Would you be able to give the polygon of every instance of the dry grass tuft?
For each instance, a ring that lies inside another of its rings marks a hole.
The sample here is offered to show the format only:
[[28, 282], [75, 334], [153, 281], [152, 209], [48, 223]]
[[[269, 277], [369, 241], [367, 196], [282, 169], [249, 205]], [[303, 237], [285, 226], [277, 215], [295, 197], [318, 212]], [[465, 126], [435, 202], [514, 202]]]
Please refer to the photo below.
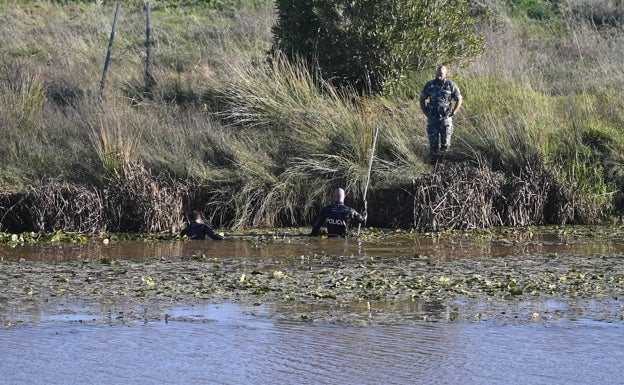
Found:
[[141, 163], [135, 164], [124, 164], [123, 173], [113, 176], [106, 191], [107, 213], [109, 220], [109, 230], [116, 231], [163, 232], [180, 230], [183, 214], [183, 200], [180, 186], [174, 182], [170, 183], [155, 179]]

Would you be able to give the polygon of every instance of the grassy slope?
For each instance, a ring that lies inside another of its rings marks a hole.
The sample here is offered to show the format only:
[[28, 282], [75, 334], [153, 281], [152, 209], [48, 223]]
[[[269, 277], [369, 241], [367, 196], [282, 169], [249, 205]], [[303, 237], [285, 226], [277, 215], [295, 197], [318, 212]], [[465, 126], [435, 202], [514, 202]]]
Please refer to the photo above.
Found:
[[[153, 99], [143, 96], [145, 14], [140, 1], [123, 3], [102, 104], [97, 98], [114, 12], [113, 4], [72, 4], [63, 6], [42, 2], [0, 4], [0, 37], [5, 42], [0, 49], [0, 127], [4, 138], [0, 143], [0, 185], [13, 190], [49, 177], [85, 185], [100, 185], [129, 163], [143, 162], [152, 172], [206, 188], [209, 207], [232, 226], [294, 224], [310, 218], [334, 186], [346, 186], [351, 202], [360, 202], [366, 175], [369, 149], [374, 127], [382, 127], [371, 189], [401, 189], [431, 169], [425, 164], [427, 145], [423, 130], [425, 122], [415, 102], [401, 96], [354, 101], [354, 94], [346, 99], [331, 92], [319, 95], [316, 82], [301, 65], [284, 63], [275, 71], [266, 71], [261, 64], [270, 43], [273, 6], [263, 2], [228, 13], [197, 6], [155, 7], [152, 14], [153, 64], [157, 85]], [[486, 53], [467, 66], [450, 68], [465, 97], [464, 109], [456, 120], [453, 154], [457, 161], [485, 159], [496, 169], [514, 173], [527, 162], [540, 162], [555, 170], [561, 180], [574, 186], [593, 207], [609, 207], [624, 183], [623, 152], [624, 101], [616, 92], [624, 85], [621, 18], [596, 23], [595, 15], [621, 15], [621, 7], [604, 0], [588, 8], [585, 1], [571, 2], [572, 11], [540, 22], [521, 16], [510, 17], [502, 1], [491, 1], [494, 18], [482, 26], [487, 42]], [[405, 87], [416, 94], [431, 72], [416, 75]]]

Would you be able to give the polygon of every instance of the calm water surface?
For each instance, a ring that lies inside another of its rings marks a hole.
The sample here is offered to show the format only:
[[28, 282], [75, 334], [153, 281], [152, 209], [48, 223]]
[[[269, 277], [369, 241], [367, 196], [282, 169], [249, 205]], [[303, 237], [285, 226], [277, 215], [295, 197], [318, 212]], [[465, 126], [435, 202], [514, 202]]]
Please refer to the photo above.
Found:
[[467, 323], [425, 323], [413, 326], [367, 326], [359, 327], [277, 322], [270, 318], [270, 308], [244, 308], [228, 304], [175, 309], [173, 320], [125, 326], [90, 325], [78, 315], [60, 317], [41, 315], [38, 325], [0, 330], [0, 383], [9, 384], [362, 384], [624, 384], [624, 325], [581, 320], [549, 323], [513, 324], [483, 322]]
[[[522, 323], [497, 321], [463, 322], [425, 322], [404, 326], [362, 326], [356, 327], [277, 321], [270, 316], [280, 309], [264, 306], [247, 308], [232, 304], [206, 304], [193, 307], [173, 307], [167, 320], [121, 326], [95, 322], [88, 311], [49, 313], [42, 311], [22, 315], [25, 326], [0, 328], [0, 384], [372, 384], [624, 384], [624, 323], [556, 319]], [[569, 243], [556, 237], [484, 243], [459, 239], [448, 241], [402, 239], [371, 244], [322, 239], [290, 241], [285, 237], [278, 243], [232, 241], [129, 243], [108, 245], [0, 247], [0, 258], [7, 260], [31, 259], [54, 260], [89, 258], [163, 258], [194, 255], [221, 257], [275, 258], [314, 254], [387, 256], [425, 254], [441, 259], [539, 253], [607, 253], [624, 251], [621, 241]]]
[[484, 240], [461, 237], [445, 237], [389, 238], [365, 242], [361, 242], [356, 239], [345, 240], [341, 239], [313, 238], [286, 233], [264, 237], [235, 236], [226, 241], [201, 241], [179, 242], [174, 241], [152, 242], [133, 241], [106, 244], [99, 242], [78, 245], [64, 244], [56, 245], [40, 244], [11, 247], [0, 245], [0, 260], [32, 260], [53, 261], [83, 259], [98, 259], [104, 257], [115, 259], [140, 258], [166, 258], [183, 256], [202, 255], [209, 257], [266, 258], [295, 257], [314, 254], [339, 256], [364, 255], [388, 257], [403, 255], [425, 255], [442, 260], [489, 256], [493, 257], [509, 255], [528, 255], [542, 253], [590, 254], [597, 253], [624, 253], [624, 240], [619, 238], [596, 241], [589, 239], [573, 239], [552, 234], [538, 234], [531, 236], [523, 234], [513, 235], [501, 240]]

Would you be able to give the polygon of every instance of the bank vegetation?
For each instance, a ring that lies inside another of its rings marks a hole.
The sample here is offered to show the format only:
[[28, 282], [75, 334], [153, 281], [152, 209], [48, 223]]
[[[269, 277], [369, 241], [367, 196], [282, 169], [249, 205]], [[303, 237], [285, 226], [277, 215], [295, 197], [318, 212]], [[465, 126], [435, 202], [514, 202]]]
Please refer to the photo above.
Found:
[[[115, 2], [1, 2], [0, 7], [0, 136], [0, 231], [71, 231], [92, 233], [113, 231], [178, 232], [190, 210], [203, 211], [215, 227], [237, 229], [280, 226], [308, 226], [336, 186], [347, 189], [347, 203], [360, 211], [368, 200], [369, 226], [415, 228], [419, 231], [618, 221], [624, 210], [624, 100], [619, 94], [624, 85], [624, 5], [621, 0], [514, 1], [492, 0], [481, 2], [477, 32], [485, 38], [483, 54], [450, 67], [450, 76], [460, 87], [465, 98], [462, 110], [456, 118], [452, 147], [441, 164], [428, 165], [425, 119], [413, 97], [434, 74], [434, 67], [410, 75], [390, 92], [366, 96], [346, 88], [336, 89], [301, 62], [276, 54], [268, 59], [276, 15], [274, 2], [267, 0], [233, 2], [154, 1], [151, 5], [151, 82], [146, 84], [146, 1], [122, 1], [106, 77], [103, 72], [115, 11]], [[380, 133], [372, 165], [368, 195], [364, 198], [373, 134], [378, 127]]]

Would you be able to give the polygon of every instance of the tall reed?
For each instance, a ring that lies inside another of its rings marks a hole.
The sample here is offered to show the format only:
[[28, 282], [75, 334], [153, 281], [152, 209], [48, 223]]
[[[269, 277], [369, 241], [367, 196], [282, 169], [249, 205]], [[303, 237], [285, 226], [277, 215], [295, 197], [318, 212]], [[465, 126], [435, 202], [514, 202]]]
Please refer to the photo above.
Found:
[[[433, 72], [416, 74], [385, 97], [362, 97], [349, 89], [335, 90], [301, 62], [286, 62], [280, 55], [266, 60], [275, 13], [270, 0], [224, 14], [200, 5], [173, 7], [161, 2], [153, 11], [153, 69], [157, 84], [150, 95], [143, 86], [145, 12], [138, 3], [124, 3], [103, 104], [95, 99], [115, 7], [105, 2], [55, 4], [43, 2], [0, 4], [0, 61], [6, 69], [0, 76], [0, 128], [6, 140], [0, 141], [0, 185], [15, 189], [50, 177], [88, 185], [111, 182], [108, 178], [129, 165], [139, 164], [150, 178], [183, 181], [188, 191], [186, 206], [202, 209], [217, 224], [239, 227], [308, 224], [335, 187], [345, 187], [352, 206], [361, 209], [374, 128], [381, 129], [372, 169], [371, 195], [390, 196], [398, 192], [409, 194], [413, 181], [434, 170], [423, 162], [427, 155], [426, 121], [416, 101], [405, 97], [417, 94]], [[488, 0], [495, 17], [480, 26], [488, 41], [485, 53], [464, 67], [451, 67], [451, 74], [464, 94], [464, 107], [455, 120], [455, 131], [448, 162], [488, 164], [493, 170], [517, 177], [528, 163], [535, 162], [578, 191], [595, 211], [608, 211], [624, 184], [623, 149], [624, 102], [617, 92], [624, 84], [621, 68], [624, 35], [618, 27], [620, 8], [605, 0], [588, 9], [581, 1], [571, 0], [554, 22], [545, 22], [509, 15], [505, 1]]]
[[101, 162], [105, 174], [110, 175], [121, 174], [124, 165], [137, 163], [140, 158], [139, 150], [141, 146], [142, 133], [146, 128], [144, 116], [133, 111], [126, 105], [118, 101], [112, 104], [110, 100], [93, 110], [94, 114], [90, 115], [86, 121], [90, 129], [90, 136], [94, 150]]
[[33, 172], [45, 161], [40, 155], [39, 146], [47, 140], [47, 133], [41, 129], [45, 98], [46, 87], [41, 72], [26, 64], [16, 61], [11, 63], [5, 61], [2, 65], [2, 72], [0, 84], [0, 132], [3, 138], [0, 142], [0, 155], [3, 165], [0, 175], [0, 181], [5, 178], [11, 181], [18, 181], [34, 176]]

